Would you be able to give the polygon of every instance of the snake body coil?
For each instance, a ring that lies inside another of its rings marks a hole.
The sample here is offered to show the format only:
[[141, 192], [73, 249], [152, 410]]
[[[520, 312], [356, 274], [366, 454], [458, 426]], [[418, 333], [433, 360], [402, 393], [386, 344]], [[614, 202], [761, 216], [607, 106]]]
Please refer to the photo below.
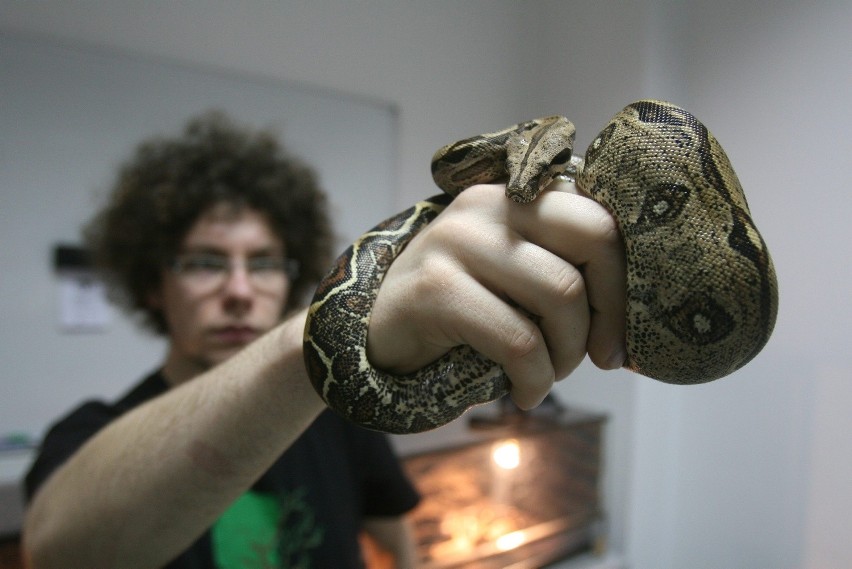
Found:
[[520, 203], [532, 200], [555, 177], [569, 169], [580, 188], [607, 208], [616, 220], [625, 244], [627, 263], [627, 368], [664, 382], [686, 384], [707, 382], [729, 374], [749, 362], [764, 347], [774, 326], [778, 303], [775, 272], [765, 244], [753, 222], [740, 184], [724, 151], [706, 127], [687, 111], [668, 103], [647, 100], [635, 102], [614, 117], [589, 147], [584, 161], [571, 157], [574, 128], [563, 116], [538, 119], [448, 145], [437, 152], [432, 163], [434, 181], [447, 193], [419, 203], [364, 234], [340, 258], [318, 288], [309, 312], [304, 345], [306, 365], [314, 386], [329, 406], [356, 423], [385, 432], [408, 433], [431, 429], [455, 419], [469, 407], [499, 398], [510, 389], [502, 368], [466, 346], [457, 347], [422, 370], [407, 376], [393, 376], [371, 367], [366, 356], [366, 339], [370, 313], [385, 271], [410, 239], [463, 189], [476, 183], [507, 182], [507, 196]]

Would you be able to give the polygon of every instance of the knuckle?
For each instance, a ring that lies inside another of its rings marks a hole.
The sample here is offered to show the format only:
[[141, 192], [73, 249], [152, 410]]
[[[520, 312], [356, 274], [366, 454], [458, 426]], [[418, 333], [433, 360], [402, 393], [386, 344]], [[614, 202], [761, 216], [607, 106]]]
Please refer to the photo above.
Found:
[[598, 237], [602, 243], [612, 246], [620, 246], [621, 240], [621, 235], [618, 224], [615, 218], [603, 209], [597, 223], [597, 227]]
[[479, 197], [477, 194], [479, 193], [478, 188], [474, 186], [461, 191], [453, 200], [448, 209], [448, 211], [443, 214], [446, 217], [451, 217], [446, 213], [464, 211], [471, 208], [476, 207]]
[[460, 248], [464, 247], [468, 239], [475, 234], [471, 225], [469, 216], [461, 214], [462, 212], [457, 211], [453, 213], [448, 212], [441, 215], [423, 231], [423, 235], [427, 236], [433, 250], [439, 250], [445, 253], [458, 254]]
[[602, 212], [601, 216], [598, 223], [601, 235], [605, 237], [617, 237], [619, 233], [617, 223], [614, 217], [607, 212]]
[[531, 321], [524, 319], [522, 325], [514, 329], [512, 332], [507, 345], [507, 355], [510, 360], [517, 360], [527, 358], [537, 351], [543, 345], [544, 341], [540, 331]]
[[[415, 239], [419, 239], [419, 243], [426, 242], [434, 245], [436, 243], [443, 244], [452, 241], [457, 238], [460, 224], [452, 214], [445, 213], [438, 216], [436, 220], [429, 224]], [[412, 243], [418, 242], [414, 240]]]
[[586, 292], [585, 282], [581, 272], [571, 265], [566, 265], [561, 270], [557, 276], [553, 281], [553, 296], [558, 299], [561, 304], [570, 304], [584, 298], [585, 300]]
[[418, 295], [426, 298], [430, 298], [437, 295], [443, 294], [446, 288], [456, 280], [458, 271], [454, 263], [444, 256], [436, 254], [425, 255], [417, 269], [417, 277], [416, 284], [418, 288]]
[[464, 190], [455, 197], [449, 208], [453, 211], [460, 212], [467, 212], [472, 211], [481, 212], [492, 207], [501, 207], [505, 206], [504, 200], [508, 202], [505, 197], [505, 187], [499, 185], [481, 184], [472, 186]]

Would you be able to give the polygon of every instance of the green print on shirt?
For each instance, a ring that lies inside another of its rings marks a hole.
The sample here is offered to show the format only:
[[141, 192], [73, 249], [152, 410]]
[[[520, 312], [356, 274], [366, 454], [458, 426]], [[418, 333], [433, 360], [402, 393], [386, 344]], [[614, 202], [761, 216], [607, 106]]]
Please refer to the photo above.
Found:
[[233, 503], [212, 528], [211, 535], [214, 558], [218, 569], [309, 569], [311, 565], [311, 551], [322, 544], [324, 531], [317, 523], [312, 509], [305, 500], [305, 488], [300, 488], [282, 496], [251, 491], [246, 493]]

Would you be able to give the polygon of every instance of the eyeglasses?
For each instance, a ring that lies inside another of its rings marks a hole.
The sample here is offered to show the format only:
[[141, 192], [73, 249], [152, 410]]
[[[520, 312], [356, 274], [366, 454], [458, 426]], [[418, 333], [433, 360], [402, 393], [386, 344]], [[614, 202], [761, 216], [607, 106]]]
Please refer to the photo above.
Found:
[[275, 292], [283, 283], [285, 278], [293, 281], [299, 277], [299, 261], [274, 255], [267, 255], [251, 257], [239, 264], [227, 256], [210, 253], [188, 253], [178, 255], [168, 268], [179, 276], [181, 280], [198, 291], [208, 292], [221, 288], [231, 273], [242, 264], [253, 287], [262, 292]]

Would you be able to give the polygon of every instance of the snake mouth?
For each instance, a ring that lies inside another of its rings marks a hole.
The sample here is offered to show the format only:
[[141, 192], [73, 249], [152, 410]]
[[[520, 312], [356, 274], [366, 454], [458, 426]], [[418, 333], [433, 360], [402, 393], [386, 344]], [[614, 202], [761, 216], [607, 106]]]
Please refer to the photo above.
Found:
[[511, 200], [516, 203], [524, 204], [529, 203], [534, 199], [529, 196], [529, 192], [525, 191], [522, 189], [511, 189], [507, 188], [506, 192], [506, 196]]

